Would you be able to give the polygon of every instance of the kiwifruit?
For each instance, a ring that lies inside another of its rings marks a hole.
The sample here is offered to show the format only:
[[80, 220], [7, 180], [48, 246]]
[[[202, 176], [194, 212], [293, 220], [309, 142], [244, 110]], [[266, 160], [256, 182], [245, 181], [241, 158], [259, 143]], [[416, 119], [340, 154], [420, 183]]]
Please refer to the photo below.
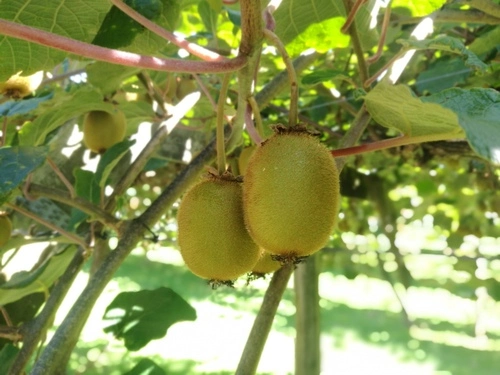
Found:
[[43, 71], [39, 71], [29, 76], [21, 76], [22, 71], [10, 77], [6, 82], [0, 83], [0, 94], [1, 94], [14, 99], [20, 99], [31, 94], [35, 90], [36, 90], [41, 83], [43, 79]]
[[238, 159], [238, 163], [239, 171], [240, 175], [244, 175], [251, 155], [255, 151], [256, 147], [254, 144], [253, 146], [249, 146], [244, 148], [241, 152]]
[[255, 266], [253, 267], [252, 272], [253, 274], [257, 274], [261, 275], [274, 272], [278, 270], [281, 266], [280, 262], [272, 259], [272, 255], [265, 251], [262, 251], [259, 259]]
[[337, 221], [339, 204], [339, 177], [335, 162], [328, 149], [321, 144], [318, 139], [303, 131], [294, 129], [287, 130], [277, 127], [280, 131], [261, 144], [255, 151], [249, 161], [244, 180], [243, 192], [245, 221], [251, 236], [258, 245], [270, 253], [292, 258], [298, 258], [309, 255], [317, 251], [325, 245]]
[[181, 77], [177, 84], [176, 91], [176, 96], [178, 100], [182, 100], [184, 97], [193, 92], [197, 90], [197, 86], [195, 81], [193, 78], [187, 77]]
[[112, 113], [104, 111], [90, 111], [84, 116], [83, 125], [83, 130], [84, 136], [83, 141], [87, 148], [97, 153], [103, 153], [110, 147], [124, 139], [126, 130], [126, 119], [122, 111], [115, 108]]
[[0, 215], [0, 248], [4, 246], [9, 240], [11, 236], [12, 228], [12, 224], [8, 216], [4, 215]]
[[202, 278], [219, 282], [231, 281], [251, 271], [258, 259], [260, 254], [259, 248], [250, 237], [245, 227], [243, 215], [241, 183], [234, 179], [215, 176], [209, 176], [189, 190], [182, 199], [178, 212], [178, 242], [181, 254], [187, 266], [193, 273]]

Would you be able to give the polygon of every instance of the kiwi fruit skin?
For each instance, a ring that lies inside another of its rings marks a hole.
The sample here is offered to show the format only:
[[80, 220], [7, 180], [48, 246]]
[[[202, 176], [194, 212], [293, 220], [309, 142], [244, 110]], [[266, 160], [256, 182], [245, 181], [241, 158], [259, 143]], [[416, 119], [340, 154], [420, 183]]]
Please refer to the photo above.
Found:
[[239, 172], [241, 175], [245, 175], [246, 169], [248, 165], [249, 160], [254, 151], [255, 151], [256, 147], [257, 146], [253, 145], [251, 146], [245, 147], [241, 152], [238, 159], [238, 164]]
[[210, 280], [223, 281], [231, 281], [251, 271], [261, 255], [259, 249], [246, 230], [243, 217], [242, 191], [241, 182], [221, 179], [217, 177], [209, 177], [192, 187], [185, 195], [180, 204], [177, 217], [178, 223], [178, 242], [181, 254], [188, 268], [199, 277]]
[[7, 216], [0, 216], [0, 248], [4, 246], [9, 240], [11, 236], [12, 228], [12, 224], [10, 220]]
[[90, 111], [84, 116], [83, 125], [83, 140], [86, 147], [97, 153], [103, 153], [115, 144], [120, 142], [124, 139], [126, 130], [126, 118], [122, 111], [115, 109], [112, 113], [104, 111]]
[[304, 132], [276, 133], [259, 146], [250, 159], [244, 179], [244, 209], [247, 228], [255, 242], [271, 254], [299, 257], [313, 254], [326, 244], [337, 221], [340, 195], [339, 184], [339, 175], [333, 158], [327, 148], [314, 137]]
[[265, 251], [262, 251], [259, 259], [256, 265], [252, 268], [252, 273], [257, 274], [265, 274], [274, 272], [281, 268], [281, 263], [278, 261], [272, 259], [272, 255]]

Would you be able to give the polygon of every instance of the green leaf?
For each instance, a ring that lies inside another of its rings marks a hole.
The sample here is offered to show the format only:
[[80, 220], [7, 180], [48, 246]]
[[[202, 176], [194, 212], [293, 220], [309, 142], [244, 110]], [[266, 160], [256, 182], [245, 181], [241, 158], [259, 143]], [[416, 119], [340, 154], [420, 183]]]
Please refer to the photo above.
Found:
[[167, 373], [155, 363], [155, 362], [148, 358], [143, 358], [134, 366], [135, 367], [123, 375], [166, 375]]
[[47, 135], [52, 131], [56, 129], [67, 121], [72, 119], [92, 110], [99, 110], [112, 112], [114, 107], [111, 103], [104, 102], [102, 94], [97, 89], [88, 87], [80, 88], [71, 94], [60, 92], [57, 93], [52, 100], [45, 102], [39, 109], [40, 115], [32, 122], [27, 123], [23, 125], [19, 132], [19, 141], [21, 145], [39, 145], [43, 144]]
[[2, 205], [8, 198], [11, 192], [19, 186], [24, 181], [26, 177], [44, 162], [48, 151], [47, 147], [4, 147], [0, 149], [0, 205]]
[[[1, 18], [82, 41], [88, 42], [92, 40], [111, 5], [109, 1], [95, 0], [72, 0], [43, 2], [20, 0], [10, 0], [8, 1], [0, 1], [0, 12]], [[0, 35], [0, 82], [21, 70], [27, 75], [40, 70], [50, 70], [67, 57], [67, 53], [62, 51], [17, 39]]]
[[0, 105], [0, 116], [8, 116], [23, 115], [28, 113], [36, 109], [42, 103], [53, 98], [53, 93], [40, 97], [35, 97], [19, 101], [10, 100]]
[[445, 58], [447, 59], [441, 59], [433, 64], [426, 70], [419, 74], [415, 84], [418, 92], [423, 93], [423, 92], [436, 93], [454, 86], [465, 81], [470, 76], [471, 68], [466, 67], [462, 59], [456, 58], [451, 59]]
[[497, 26], [492, 30], [477, 38], [467, 47], [473, 54], [480, 55], [487, 54], [488, 52], [500, 49], [499, 41], [500, 39], [500, 26]]
[[335, 78], [341, 78], [347, 80], [351, 79], [344, 74], [346, 73], [341, 71], [330, 69], [323, 69], [321, 70], [317, 70], [304, 76], [301, 80], [301, 83], [307, 85], [315, 85], [319, 83], [330, 81]]
[[77, 250], [76, 246], [71, 245], [61, 252], [48, 258], [35, 270], [28, 272], [25, 271], [14, 274], [8, 282], [0, 286], [0, 305], [4, 305], [15, 301], [30, 294], [38, 292], [47, 292], [51, 285], [61, 276], [68, 266]]
[[105, 152], [102, 156], [99, 162], [94, 178], [101, 188], [105, 186], [108, 178], [110, 174], [114, 168], [119, 162], [123, 156], [127, 153], [132, 145], [135, 144], [135, 140], [126, 140], [121, 142], [114, 145]]
[[[142, 33], [145, 29], [144, 27], [117, 8], [114, 5], [107, 14], [99, 30], [92, 43], [99, 46], [117, 49], [122, 47], [126, 47], [132, 43], [137, 34]], [[163, 6], [161, 0], [125, 0], [124, 3], [145, 17], [150, 20], [154, 20], [161, 15]]]
[[139, 69], [102, 62], [96, 62], [86, 67], [87, 77], [87, 81], [95, 87], [100, 89], [101, 93], [105, 95], [113, 92], [121, 87], [123, 80], [139, 72]]
[[[345, 9], [342, 0], [309, 0], [305, 1], [283, 0], [279, 7], [274, 14], [276, 25], [275, 32], [285, 44], [290, 55], [295, 55], [309, 48], [314, 48], [321, 52], [334, 48], [346, 48], [349, 44], [349, 37], [341, 33], [340, 29], [345, 21]], [[369, 50], [377, 41], [377, 28], [369, 28], [371, 15], [369, 9], [373, 8], [375, 1], [370, 1], [358, 10], [355, 19], [359, 37], [363, 48]]]
[[6, 344], [0, 351], [0, 373], [3, 374], [8, 374], [9, 372], [10, 366], [11, 366], [20, 350], [19, 348], [11, 344]]
[[461, 55], [465, 62], [465, 65], [475, 70], [482, 71], [486, 71], [488, 65], [482, 62], [477, 55], [470, 51], [465, 46], [459, 39], [447, 36], [438, 36], [433, 39], [420, 40], [410, 39], [406, 40], [400, 39], [396, 41], [407, 49], [433, 49], [445, 51]]
[[415, 0], [394, 0], [391, 5], [394, 11], [397, 8], [406, 8], [410, 10], [413, 17], [421, 17], [429, 14], [436, 10], [440, 9], [446, 2], [446, 0], [431, 0], [427, 1]]
[[114, 323], [104, 329], [104, 331], [113, 333], [115, 337], [124, 339], [126, 348], [133, 351], [138, 350], [145, 346], [149, 341], [163, 337], [170, 326], [181, 321], [192, 321], [196, 319], [196, 312], [189, 304], [171, 289], [163, 287], [153, 290], [143, 290], [136, 292], [126, 292], [120, 293], [106, 309], [104, 319], [110, 321], [114, 321]]
[[382, 81], [371, 91], [365, 96], [365, 103], [368, 111], [377, 122], [381, 125], [390, 128], [395, 129], [408, 136], [414, 136], [443, 135], [443, 139], [452, 136], [460, 137], [463, 136], [462, 131], [458, 123], [457, 115], [452, 111], [434, 103], [425, 103], [414, 95], [406, 85], [392, 85], [386, 81]]
[[[95, 174], [90, 171], [79, 169], [74, 170], [75, 182], [75, 192], [77, 196], [85, 199], [90, 202], [94, 204], [99, 205], [100, 199], [100, 192], [101, 190], [95, 178]], [[72, 207], [71, 217], [68, 226], [69, 229], [74, 229], [81, 223], [89, 217], [89, 215], [78, 209]]]
[[212, 35], [216, 34], [216, 29], [218, 14], [206, 0], [201, 0], [198, 5], [198, 11], [207, 31], [209, 31]]
[[454, 88], [422, 99], [430, 103], [436, 103], [453, 111], [458, 117], [458, 122], [465, 132], [466, 138], [473, 149], [479, 155], [495, 164], [500, 164], [500, 93], [493, 89], [472, 88], [468, 90], [464, 89]]

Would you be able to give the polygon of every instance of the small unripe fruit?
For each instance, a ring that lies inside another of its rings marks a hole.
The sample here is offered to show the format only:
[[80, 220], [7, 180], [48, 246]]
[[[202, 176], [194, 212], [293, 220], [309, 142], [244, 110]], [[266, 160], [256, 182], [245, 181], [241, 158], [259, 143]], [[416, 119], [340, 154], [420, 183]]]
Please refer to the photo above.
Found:
[[244, 186], [244, 202], [245, 222], [252, 237], [259, 246], [270, 253], [287, 257], [300, 257], [309, 255], [321, 249], [326, 243], [337, 221], [339, 204], [339, 177], [335, 162], [329, 151], [315, 138], [307, 133], [291, 130], [281, 130], [281, 133], [276, 134], [259, 146], [250, 159], [245, 175]]
[[241, 183], [234, 180], [228, 180], [213, 176], [197, 184], [186, 193], [180, 204], [178, 214], [178, 241], [181, 254], [188, 268], [196, 275], [206, 279], [223, 282], [233, 280], [244, 274], [250, 272], [260, 256], [259, 248], [253, 241], [246, 230], [243, 219], [242, 192]]
[[191, 78], [181, 78], [177, 85], [176, 90], [176, 96], [178, 100], [182, 100], [184, 97], [193, 92], [197, 90], [197, 86], [195, 80]]
[[97, 153], [103, 153], [115, 144], [120, 142], [124, 139], [126, 130], [126, 119], [122, 111], [114, 109], [113, 114], [105, 111], [92, 111], [87, 113], [84, 118], [83, 125], [83, 130], [84, 136], [83, 141], [87, 148]]
[[0, 248], [2, 248], [9, 240], [11, 236], [12, 229], [12, 225], [10, 220], [7, 216], [3, 215], [5, 216], [0, 216]]
[[248, 166], [248, 162], [251, 156], [255, 150], [257, 146], [248, 146], [243, 149], [240, 154], [238, 159], [238, 163], [239, 171], [240, 175], [244, 175], [247, 167]]
[[29, 76], [21, 76], [21, 71], [9, 78], [6, 82], [0, 83], [0, 94], [7, 96], [14, 99], [20, 99], [31, 94], [35, 90], [39, 87], [43, 79], [43, 71], [39, 71]]
[[272, 255], [267, 252], [263, 251], [256, 265], [253, 267], [252, 272], [254, 274], [260, 274], [260, 275], [274, 272], [281, 268], [281, 264], [279, 261], [275, 260], [272, 259]]

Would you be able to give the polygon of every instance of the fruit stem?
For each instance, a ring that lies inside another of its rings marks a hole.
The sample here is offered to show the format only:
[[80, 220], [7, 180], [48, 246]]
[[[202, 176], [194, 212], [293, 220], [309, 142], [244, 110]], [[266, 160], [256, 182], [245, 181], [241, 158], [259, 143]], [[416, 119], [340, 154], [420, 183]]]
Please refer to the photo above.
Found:
[[246, 65], [248, 61], [248, 57], [242, 53], [233, 59], [221, 61], [193, 61], [178, 59], [168, 59], [144, 55], [113, 49], [106, 48], [94, 45], [35, 28], [2, 19], [0, 19], [0, 34], [34, 43], [92, 59], [98, 60], [120, 65], [162, 71], [180, 72], [201, 73], [219, 73], [239, 70]]
[[217, 160], [218, 172], [220, 176], [225, 172], [226, 168], [225, 147], [224, 122], [224, 110], [230, 78], [230, 74], [225, 74], [222, 80], [221, 87], [217, 104], [216, 131], [217, 147]]
[[288, 75], [291, 92], [290, 97], [289, 125], [290, 127], [296, 125], [298, 114], [298, 86], [297, 75], [291, 59], [288, 54], [285, 47], [277, 35], [268, 29], [264, 29], [263, 33], [267, 40], [278, 49], [283, 61], [285, 64]]
[[235, 374], [238, 375], [248, 375], [255, 374], [257, 369], [262, 352], [273, 323], [276, 312], [294, 268], [293, 264], [284, 265], [284, 266], [274, 273], [264, 297], [261, 307], [252, 327]]
[[[263, 123], [258, 104], [256, 101], [254, 96], [248, 97], [248, 101], [252, 110], [255, 121], [257, 132], [260, 137], [264, 136], [264, 130]], [[257, 143], [258, 144], [261, 142]]]
[[206, 61], [228, 61], [228, 59], [214, 52], [204, 48], [194, 43], [188, 41], [181, 37], [177, 36], [148, 19], [126, 4], [121, 0], [110, 0], [111, 3], [123, 12], [140, 24], [159, 36], [184, 49], [190, 53]]
[[7, 202], [5, 205], [17, 211], [23, 215], [32, 219], [36, 221], [50, 229], [54, 230], [63, 236], [67, 238], [73, 243], [80, 245], [83, 249], [88, 250], [89, 248], [88, 244], [80, 237], [63, 229], [52, 223], [21, 207], [11, 203]]

